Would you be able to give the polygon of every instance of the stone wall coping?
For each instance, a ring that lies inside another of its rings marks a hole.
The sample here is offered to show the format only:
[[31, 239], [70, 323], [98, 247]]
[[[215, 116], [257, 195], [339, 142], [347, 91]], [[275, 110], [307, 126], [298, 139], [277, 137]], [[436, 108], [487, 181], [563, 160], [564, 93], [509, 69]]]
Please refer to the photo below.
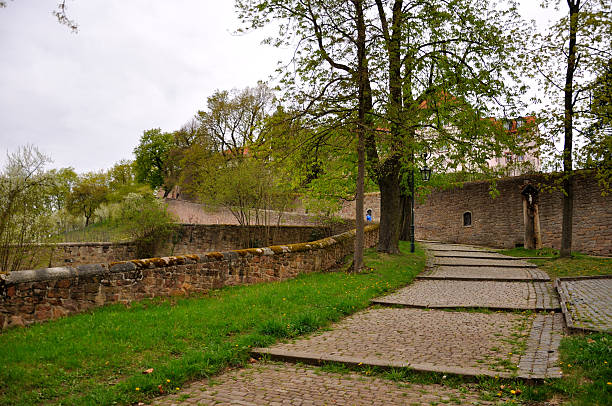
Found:
[[[337, 235], [312, 242], [281, 245], [259, 248], [242, 249], [223, 252], [211, 252], [201, 255], [188, 255], [140, 259], [125, 261], [112, 262], [108, 264], [90, 264], [73, 267], [63, 267], [45, 268], [32, 270], [14, 271], [6, 275], [0, 275], [6, 284], [14, 284], [56, 280], [104, 274], [109, 272], [113, 273], [144, 269], [160, 268], [181, 265], [229, 260], [236, 260], [242, 257], [251, 256], [268, 256], [309, 251], [326, 248], [350, 239], [355, 236], [355, 229]], [[380, 227], [375, 223], [365, 227], [364, 232], [374, 231]]]
[[[263, 228], [268, 227], [271, 229], [298, 229], [321, 228], [328, 228], [333, 226], [333, 224], [307, 225], [273, 225], [269, 226], [256, 224], [247, 227], [259, 227]], [[187, 223], [177, 223], [183, 226], [194, 226], [204, 228], [214, 228], [219, 226], [236, 228], [245, 226], [237, 224], [209, 224]], [[345, 223], [348, 221], [342, 221], [339, 223]]]
[[129, 245], [134, 243], [131, 241], [121, 241], [117, 242], [67, 242], [53, 243], [49, 243], [39, 244], [42, 246], [54, 246], [58, 247], [69, 246], [90, 246], [94, 247], [105, 246], [114, 246]]

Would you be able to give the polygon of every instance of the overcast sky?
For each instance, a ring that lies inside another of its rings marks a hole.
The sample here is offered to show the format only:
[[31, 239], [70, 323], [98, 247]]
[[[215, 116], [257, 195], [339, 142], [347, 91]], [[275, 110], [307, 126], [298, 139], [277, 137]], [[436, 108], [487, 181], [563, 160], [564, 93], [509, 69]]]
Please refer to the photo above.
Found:
[[[7, 7], [0, 10], [0, 164], [4, 164], [6, 151], [15, 151], [19, 145], [33, 144], [54, 160], [52, 167], [72, 166], [79, 172], [108, 168], [121, 159], [132, 159], [132, 152], [144, 130], [159, 127], [166, 131], [176, 130], [198, 110], [205, 107], [206, 98], [217, 89], [242, 88], [255, 85], [258, 80], [266, 80], [274, 71], [277, 61], [289, 55], [289, 50], [279, 50], [260, 44], [263, 34], [257, 33], [239, 36], [232, 34], [239, 26], [232, 0], [68, 0], [68, 15], [79, 23], [77, 35], [58, 23], [51, 14], [59, 0], [9, 0]], [[526, 18], [536, 18], [542, 24], [550, 17], [535, 5], [536, 0], [524, 0], [523, 13]]]

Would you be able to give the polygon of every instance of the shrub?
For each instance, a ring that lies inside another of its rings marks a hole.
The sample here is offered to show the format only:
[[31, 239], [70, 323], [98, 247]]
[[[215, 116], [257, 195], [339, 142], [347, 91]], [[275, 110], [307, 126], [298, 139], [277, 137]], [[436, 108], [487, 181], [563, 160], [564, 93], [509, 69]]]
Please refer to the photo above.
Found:
[[176, 229], [176, 225], [172, 216], [167, 210], [165, 203], [154, 198], [153, 196], [131, 193], [126, 196], [121, 205], [118, 215], [115, 219], [116, 222], [125, 228], [130, 239], [136, 243], [137, 254], [138, 258], [152, 257], [161, 245], [168, 241]]

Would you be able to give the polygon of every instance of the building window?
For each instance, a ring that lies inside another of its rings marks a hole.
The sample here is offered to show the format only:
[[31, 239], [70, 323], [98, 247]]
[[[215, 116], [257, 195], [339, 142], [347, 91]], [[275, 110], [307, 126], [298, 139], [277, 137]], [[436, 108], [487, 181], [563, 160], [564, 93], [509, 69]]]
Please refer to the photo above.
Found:
[[464, 227], [471, 226], [472, 224], [472, 216], [471, 212], [465, 212], [463, 215], [463, 225]]

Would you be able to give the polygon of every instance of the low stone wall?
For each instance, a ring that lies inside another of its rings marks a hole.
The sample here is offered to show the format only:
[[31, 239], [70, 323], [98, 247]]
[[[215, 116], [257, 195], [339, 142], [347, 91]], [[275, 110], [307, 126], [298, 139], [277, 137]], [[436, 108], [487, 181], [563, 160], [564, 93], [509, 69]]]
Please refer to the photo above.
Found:
[[[213, 208], [203, 204], [180, 199], [166, 198], [165, 201], [169, 211], [177, 217], [181, 223], [198, 224], [230, 224], [237, 225], [239, 224], [236, 218], [228, 209], [222, 208]], [[290, 225], [300, 225], [317, 226], [322, 225], [320, 219], [315, 216], [308, 215], [299, 207], [292, 207], [287, 211], [283, 212], [275, 211], [267, 211], [269, 223], [273, 224]], [[297, 199], [296, 205], [302, 203]]]
[[[252, 226], [247, 229], [238, 225], [219, 225], [181, 224], [176, 236], [172, 241], [162, 246], [154, 255], [159, 257], [163, 256], [188, 254], [199, 254], [214, 251], [225, 251], [253, 246], [263, 246], [312, 241], [343, 232], [354, 226], [354, 222], [347, 221], [333, 226], [280, 226], [276, 227]], [[130, 242], [117, 243], [107, 242], [86, 242], [84, 243], [67, 243], [49, 244], [42, 246], [38, 254], [38, 259], [37, 263], [39, 267], [51, 267], [72, 266], [95, 263], [121, 261], [136, 258], [136, 246]]]
[[179, 233], [179, 237], [171, 246], [167, 246], [158, 256], [167, 255], [180, 255], [188, 253], [197, 254], [213, 251], [225, 251], [254, 246], [264, 246], [313, 241], [344, 232], [354, 227], [354, 223], [347, 222], [333, 226], [281, 226], [277, 227], [251, 226], [247, 228], [237, 225], [217, 225], [183, 224]]
[[[145, 298], [173, 295], [187, 295], [191, 293], [202, 293], [225, 286], [284, 280], [298, 275], [332, 268], [344, 257], [352, 252], [355, 232], [351, 231], [312, 242], [220, 252], [212, 252], [202, 255], [192, 255], [114, 262], [103, 264], [21, 271], [13, 272], [7, 275], [0, 275], [0, 330], [12, 326], [20, 326], [63, 316], [111, 303], [124, 303]], [[375, 246], [378, 240], [378, 225], [366, 226], [366, 246]]]
[[136, 257], [136, 246], [130, 242], [69, 242], [67, 243], [46, 244], [42, 246], [38, 252], [38, 262], [39, 266], [55, 267], [69, 265], [79, 265], [103, 262], [111, 262], [124, 260]]

